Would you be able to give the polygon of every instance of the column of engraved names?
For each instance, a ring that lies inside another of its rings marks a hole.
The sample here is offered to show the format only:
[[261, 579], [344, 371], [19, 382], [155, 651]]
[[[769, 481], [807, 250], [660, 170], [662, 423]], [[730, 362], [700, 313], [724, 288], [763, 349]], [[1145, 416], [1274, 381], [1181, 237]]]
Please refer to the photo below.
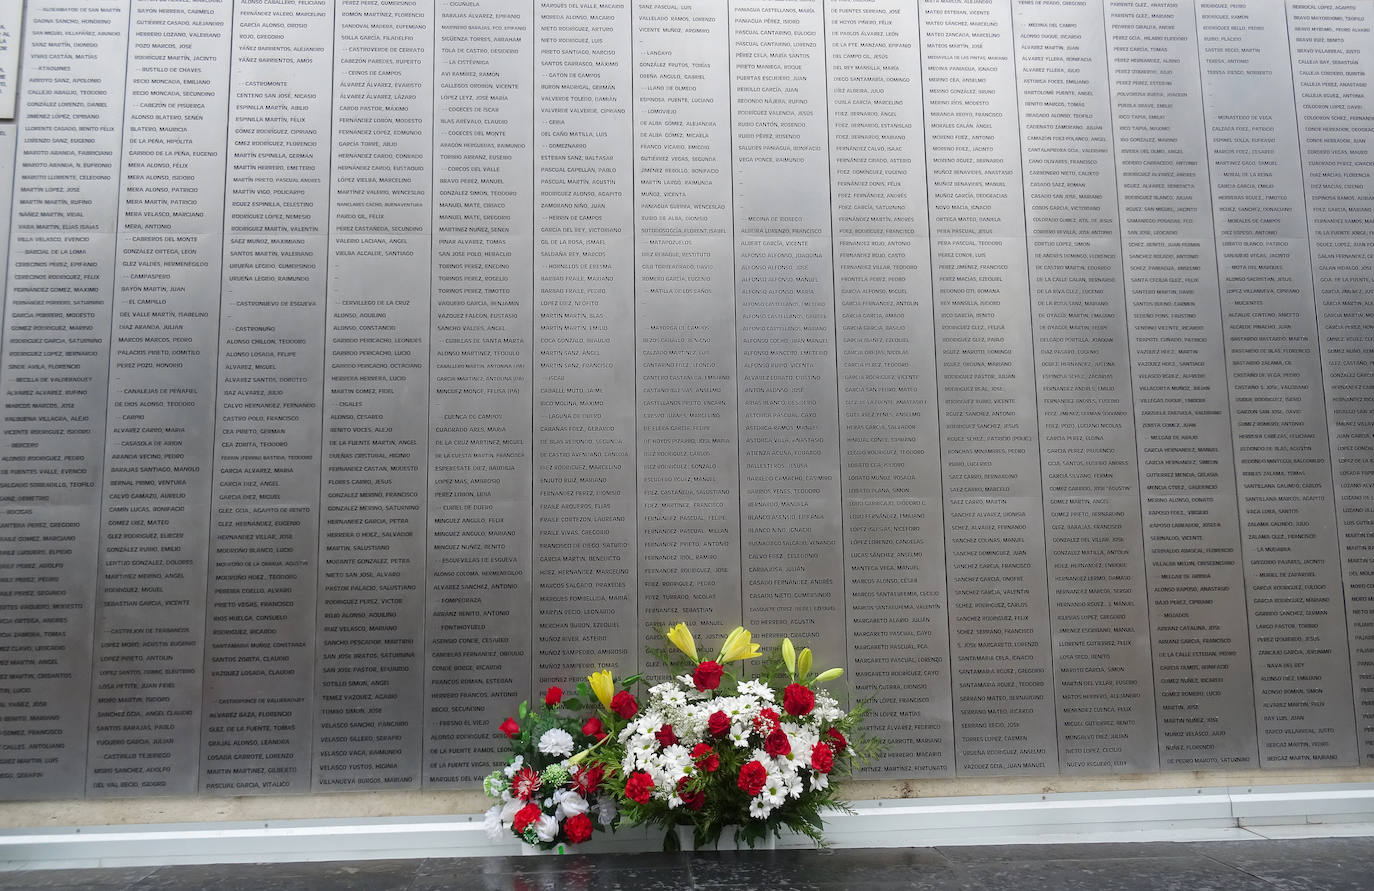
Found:
[[957, 3], [931, 0], [920, 5], [939, 382], [957, 769], [962, 773], [1055, 773], [1057, 764], [1043, 527], [1019, 141], [1015, 106], [1004, 100], [1016, 90], [1009, 0]]
[[732, 209], [730, 203], [729, 46], [725, 4], [719, 0], [664, 0], [637, 4], [635, 17], [636, 299], [641, 633], [644, 645], [658, 647], [662, 638], [654, 627], [685, 620], [713, 640], [740, 623], [739, 487]]
[[92, 794], [190, 794], [197, 786], [199, 750], [210, 472], [218, 315], [225, 150], [223, 138], [200, 138], [208, 123], [224, 120], [228, 89], [230, 5], [227, 1], [174, 9], [136, 0], [131, 11], [123, 162], [106, 435], [106, 461], [102, 510], [101, 585], [95, 633], [96, 671], [88, 787]]
[[636, 665], [636, 515], [633, 312], [633, 209], [631, 95], [633, 80], [630, 7], [624, 0], [573, 0], [536, 4], [535, 87], [535, 350], [534, 635], [539, 644], [533, 669], [535, 684], [565, 683], [599, 666], [632, 671]]
[[1130, 2], [1109, 2], [1105, 8], [1121, 222], [1141, 485], [1161, 766], [1166, 769], [1255, 763], [1254, 721], [1227, 392], [1215, 264], [1193, 3], [1180, 1], [1143, 11]]
[[1349, 764], [1356, 760], [1350, 673], [1326, 423], [1321, 400], [1321, 374], [1300, 161], [1284, 9], [1276, 4], [1239, 8], [1202, 1], [1198, 14], [1210, 165], [1243, 537], [1261, 763], [1265, 766], [1296, 763]]
[[1368, 409], [1374, 394], [1374, 373], [1366, 359], [1374, 345], [1374, 313], [1368, 297], [1374, 290], [1374, 275], [1369, 260], [1374, 254], [1374, 182], [1374, 152], [1367, 127], [1371, 110], [1371, 73], [1374, 67], [1374, 9], [1369, 4], [1324, 2], [1288, 4], [1288, 28], [1307, 204], [1308, 223], [1334, 471], [1359, 748], [1362, 764], [1374, 761], [1374, 452], [1371, 447], [1374, 424]]
[[[13, 798], [76, 798], [84, 792], [91, 663], [91, 634], [98, 533], [97, 522], [105, 428], [104, 420], [124, 78], [123, 61], [95, 66], [95, 59], [123, 60], [126, 52], [127, 2], [73, 10], [64, 5], [36, 0], [27, 7], [25, 54], [5, 301], [0, 386], [0, 568], [0, 720], [3, 724], [0, 782]], [[105, 681], [109, 684], [129, 683], [130, 695], [142, 695], [142, 682], [131, 673]], [[76, 66], [92, 66], [78, 77]]]
[[447, 1], [438, 4], [438, 48], [434, 110], [436, 148], [433, 203], [434, 271], [430, 356], [430, 480], [424, 783], [429, 787], [476, 781], [499, 763], [505, 750], [491, 732], [514, 703], [529, 695], [529, 659], [530, 629], [531, 332], [533, 39], [532, 4], [492, 0], [476, 5]]
[[815, 648], [819, 664], [840, 665], [845, 655], [839, 456], [831, 232], [828, 187], [824, 22], [821, 2], [743, 3], [731, 6], [732, 82], [740, 398], [743, 595], [745, 623], [770, 640], [789, 635]]
[[324, 351], [333, 16], [325, 3], [239, 4], [235, 6], [227, 165], [215, 444], [200, 790], [208, 794], [307, 792], [310, 780], [322, 410], [320, 377]]
[[324, 577], [318, 616], [313, 784], [317, 790], [365, 787], [418, 787], [420, 770], [425, 538], [428, 326], [430, 318], [430, 166], [433, 63], [432, 5], [412, 0], [384, 3], [358, 0], [340, 5], [335, 16], [331, 205], [325, 372], [323, 478], [319, 564]]
[[855, 0], [827, 5], [828, 67], [840, 402], [850, 677], [857, 694], [873, 709], [867, 726], [891, 743], [874, 772], [904, 776], [952, 773], [954, 760], [939, 450], [922, 107], [918, 83], [920, 66], [916, 16], [881, 0]]
[[1040, 425], [1061, 767], [1065, 773], [1156, 769], [1158, 760], [1133, 413], [1110, 104], [1101, 5], [1071, 2], [1016, 0], [1016, 41]]

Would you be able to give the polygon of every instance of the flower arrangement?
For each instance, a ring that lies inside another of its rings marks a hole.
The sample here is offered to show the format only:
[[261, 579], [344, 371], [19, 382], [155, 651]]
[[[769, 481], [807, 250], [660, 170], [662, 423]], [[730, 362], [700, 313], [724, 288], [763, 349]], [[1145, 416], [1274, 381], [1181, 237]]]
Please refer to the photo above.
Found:
[[651, 686], [643, 709], [627, 690], [615, 691], [608, 671], [588, 680], [606, 710], [605, 722], [613, 735], [592, 756], [614, 780], [622, 822], [657, 826], [667, 830], [665, 848], [675, 847], [675, 826], [691, 825], [696, 847], [717, 844], [725, 827], [736, 826], [736, 839], [751, 845], [786, 828], [822, 843], [822, 810], [848, 811], [831, 779], [849, 775], [855, 760], [864, 761], [875, 751], [875, 744], [858, 736], [863, 707], [846, 712], [833, 697], [816, 686], [840, 677], [844, 670], [835, 668], [813, 675], [811, 650], [797, 652], [790, 639], [783, 640], [775, 654], [760, 665], [757, 678], [745, 680], [725, 666], [761, 657], [748, 631], [737, 627], [725, 640], [714, 659], [700, 659], [691, 631], [681, 622], [665, 634], [676, 649], [657, 654], [674, 672], [674, 679]]
[[565, 698], [563, 690], [555, 685], [546, 691], [542, 707], [531, 708], [528, 702], [521, 702], [516, 718], [507, 718], [499, 728], [511, 742], [513, 756], [509, 763], [484, 779], [483, 792], [495, 802], [485, 814], [484, 824], [490, 838], [499, 839], [509, 831], [526, 843], [547, 850], [587, 841], [597, 831], [613, 828], [618, 811], [604, 766], [586, 756], [609, 737], [598, 717], [583, 720], [578, 715], [591, 690], [584, 681], [574, 696]]

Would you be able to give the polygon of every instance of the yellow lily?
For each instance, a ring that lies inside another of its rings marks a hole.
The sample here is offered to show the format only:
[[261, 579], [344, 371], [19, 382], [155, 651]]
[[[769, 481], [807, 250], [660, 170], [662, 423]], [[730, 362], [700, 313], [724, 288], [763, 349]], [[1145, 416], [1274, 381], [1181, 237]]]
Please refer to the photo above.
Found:
[[594, 693], [605, 708], [610, 710], [611, 700], [615, 693], [615, 687], [611, 670], [599, 670], [588, 676], [589, 685]]
[[717, 661], [723, 664], [734, 661], [753, 658], [760, 656], [759, 645], [752, 642], [750, 632], [742, 627], [738, 627], [730, 633], [722, 646], [720, 655]]
[[824, 682], [836, 679], [840, 677], [844, 674], [844, 669], [836, 667], [825, 671], [818, 675], [814, 682]]
[[792, 678], [795, 680], [796, 658], [796, 653], [794, 645], [789, 638], [784, 638], [781, 644], [781, 651], [784, 662]]
[[680, 622], [666, 633], [667, 639], [695, 662], [700, 662], [692, 634], [685, 624]]
[[812, 651], [808, 648], [804, 648], [799, 655], [797, 661], [799, 674], [804, 678], [810, 670], [812, 666]]

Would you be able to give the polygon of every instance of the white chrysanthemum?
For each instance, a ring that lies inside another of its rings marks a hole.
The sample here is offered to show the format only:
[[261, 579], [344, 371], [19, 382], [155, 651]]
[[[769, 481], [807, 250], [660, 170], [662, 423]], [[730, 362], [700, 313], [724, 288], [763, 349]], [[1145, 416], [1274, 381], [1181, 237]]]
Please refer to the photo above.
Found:
[[696, 690], [694, 676], [692, 673], [676, 676], [675, 680], [685, 688]]
[[506, 766], [503, 770], [507, 778], [513, 778], [516, 773], [522, 768], [524, 763], [522, 755], [517, 755], [510, 764]]
[[759, 680], [755, 679], [751, 679], [740, 684], [738, 689], [741, 696], [753, 697], [766, 702], [771, 703], [775, 702], [775, 695], [771, 687]]
[[804, 789], [804, 785], [802, 775], [800, 771], [793, 771], [784, 777], [787, 797], [794, 799], [799, 799], [803, 793]]
[[560, 827], [559, 821], [554, 817], [548, 814], [542, 814], [535, 824], [535, 828], [536, 834], [540, 841], [545, 842], [553, 842], [557, 837]]
[[780, 774], [770, 770], [767, 775], [767, 779], [759, 797], [766, 798], [771, 805], [776, 806], [781, 805], [787, 797], [787, 785]]
[[503, 825], [501, 818], [502, 805], [498, 804], [488, 809], [484, 814], [483, 821], [483, 827], [489, 839], [500, 840], [506, 831], [507, 827]]
[[816, 772], [809, 777], [809, 784], [811, 789], [816, 790], [822, 790], [828, 788], [829, 782], [829, 778], [827, 774]]
[[764, 819], [768, 817], [774, 807], [766, 798], [761, 795], [751, 799], [749, 805], [749, 812], [750, 816], [756, 819]]
[[573, 739], [569, 732], [560, 728], [552, 728], [542, 733], [537, 746], [539, 751], [545, 754], [557, 756], [568, 756], [572, 754], [574, 747]]
[[598, 820], [603, 827], [609, 828], [611, 824], [615, 819], [618, 814], [618, 807], [614, 798], [610, 796], [598, 796], [596, 807], [597, 815]]

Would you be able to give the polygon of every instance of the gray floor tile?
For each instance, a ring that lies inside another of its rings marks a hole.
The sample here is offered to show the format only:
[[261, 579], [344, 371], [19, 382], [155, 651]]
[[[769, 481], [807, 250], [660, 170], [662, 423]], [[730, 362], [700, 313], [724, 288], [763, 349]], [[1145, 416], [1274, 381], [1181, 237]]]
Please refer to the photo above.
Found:
[[725, 852], [698, 852], [692, 861], [692, 875], [697, 889], [718, 889], [776, 888], [829, 890], [839, 888], [905, 888], [956, 889], [962, 887], [962, 871], [932, 848], [902, 848], [898, 849], [794, 850]]
[[1210, 858], [1199, 856], [1077, 860], [1000, 861], [982, 864], [968, 863], [965, 868], [975, 887], [984, 891], [1275, 891], [1268, 882]]
[[0, 891], [76, 891], [123, 891], [154, 871], [155, 867], [128, 867], [126, 868], [42, 870], [36, 871], [0, 872]]
[[1374, 837], [1220, 842], [1193, 846], [1215, 859], [1266, 880], [1276, 889], [1283, 891], [1369, 891], [1374, 888]]
[[409, 891], [421, 861], [414, 860], [331, 862], [275, 864], [243, 864], [163, 867], [130, 886], [130, 891]]
[[938, 846], [936, 850], [952, 862], [984, 863], [1000, 861], [1133, 859], [1155, 857], [1170, 857], [1187, 856], [1197, 852], [1186, 843], [1165, 842], [1145, 843], [1127, 843], [1103, 842], [1095, 843], [1040, 845]]
[[433, 860], [426, 861], [417, 872], [415, 883], [409, 891], [487, 890], [508, 889], [515, 891], [631, 891], [635, 889], [675, 891], [692, 887], [688, 864], [691, 855], [641, 854], [637, 855], [579, 855]]

